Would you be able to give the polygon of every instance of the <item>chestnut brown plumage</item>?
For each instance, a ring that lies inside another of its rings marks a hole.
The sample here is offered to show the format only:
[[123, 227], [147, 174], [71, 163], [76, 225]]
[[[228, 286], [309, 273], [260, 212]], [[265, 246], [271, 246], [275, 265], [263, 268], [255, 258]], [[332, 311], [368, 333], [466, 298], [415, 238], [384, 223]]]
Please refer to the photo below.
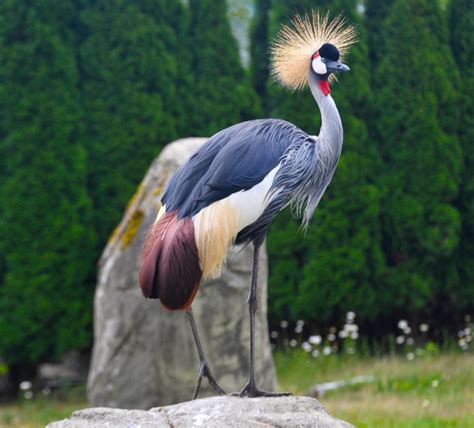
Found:
[[169, 310], [185, 310], [190, 306], [197, 291], [202, 274], [199, 262], [198, 250], [196, 245], [193, 221], [189, 218], [178, 219], [175, 211], [163, 215], [153, 226], [146, 239], [142, 257], [139, 281], [144, 296], [150, 298], [159, 298], [162, 304]]

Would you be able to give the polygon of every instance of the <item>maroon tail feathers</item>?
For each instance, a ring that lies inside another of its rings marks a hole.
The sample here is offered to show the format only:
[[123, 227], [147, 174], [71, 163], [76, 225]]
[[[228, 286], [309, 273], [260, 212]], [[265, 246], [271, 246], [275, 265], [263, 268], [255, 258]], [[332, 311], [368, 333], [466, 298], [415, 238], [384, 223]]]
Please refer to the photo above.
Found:
[[163, 214], [158, 222], [154, 224], [146, 239], [142, 255], [139, 282], [144, 296], [148, 298], [159, 298], [162, 304], [169, 310], [184, 310], [190, 306], [196, 294], [202, 274], [199, 262], [199, 257], [194, 234], [194, 226], [191, 218], [178, 219], [175, 211]]

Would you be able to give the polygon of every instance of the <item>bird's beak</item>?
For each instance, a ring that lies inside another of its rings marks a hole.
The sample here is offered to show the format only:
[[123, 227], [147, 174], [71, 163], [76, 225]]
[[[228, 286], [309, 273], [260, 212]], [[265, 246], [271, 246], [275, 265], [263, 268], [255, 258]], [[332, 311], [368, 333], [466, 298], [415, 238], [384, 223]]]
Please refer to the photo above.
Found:
[[342, 72], [346, 72], [350, 70], [348, 66], [344, 64], [339, 61], [328, 61], [325, 63], [327, 70], [328, 73]]

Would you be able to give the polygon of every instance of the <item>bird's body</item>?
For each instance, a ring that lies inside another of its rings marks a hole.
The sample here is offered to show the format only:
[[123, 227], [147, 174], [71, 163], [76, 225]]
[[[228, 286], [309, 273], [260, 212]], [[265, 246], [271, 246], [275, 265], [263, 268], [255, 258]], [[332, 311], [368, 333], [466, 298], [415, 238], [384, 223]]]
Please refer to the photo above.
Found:
[[253, 243], [255, 249], [251, 290], [249, 298], [250, 320], [250, 371], [249, 382], [241, 394], [246, 396], [271, 395], [256, 388], [253, 365], [253, 329], [256, 306], [256, 291], [259, 249], [275, 216], [288, 205], [292, 205], [296, 214], [301, 214], [304, 227], [308, 225], [315, 209], [333, 176], [341, 153], [343, 138], [342, 123], [334, 101], [330, 95], [329, 76], [336, 71], [348, 71], [348, 67], [339, 62], [340, 52], [330, 41], [335, 41], [343, 51], [354, 41], [353, 30], [344, 26], [340, 17], [330, 23], [327, 16], [313, 15], [312, 20], [296, 18], [294, 29], [285, 26], [274, 48], [274, 71], [279, 81], [285, 86], [295, 89], [308, 85], [321, 113], [322, 125], [318, 136], [312, 136], [289, 122], [275, 119], [264, 119], [245, 122], [226, 128], [213, 136], [171, 177], [161, 201], [162, 207], [147, 239], [143, 253], [140, 274], [140, 284], [145, 297], [158, 298], [165, 307], [171, 310], [187, 310], [201, 360], [197, 392], [202, 376], [207, 376], [216, 390], [222, 392], [209, 372], [190, 307], [198, 289], [201, 279], [217, 275], [224, 260], [227, 248], [233, 243]]
[[[151, 237], [148, 252], [151, 257], [145, 257], [142, 275], [149, 277], [146, 296], [159, 298], [168, 309], [184, 309], [191, 304], [201, 277], [207, 278], [218, 274], [228, 246], [232, 243], [262, 242], [275, 215], [290, 203], [298, 215], [306, 204], [302, 222], [307, 225], [317, 204], [333, 176], [342, 148], [342, 125], [332, 97], [321, 92], [314, 94], [323, 115], [333, 116], [330, 128], [323, 126], [319, 136], [311, 136], [291, 123], [276, 119], [263, 119], [244, 122], [225, 129], [212, 136], [171, 178], [162, 199], [162, 208], [153, 229], [163, 238]], [[167, 227], [179, 228], [185, 225], [186, 235], [172, 234], [173, 240], [163, 231]], [[157, 261], [156, 255], [163, 246], [170, 247]], [[162, 272], [161, 278], [156, 280], [155, 270]], [[183, 255], [183, 246], [188, 249]]]

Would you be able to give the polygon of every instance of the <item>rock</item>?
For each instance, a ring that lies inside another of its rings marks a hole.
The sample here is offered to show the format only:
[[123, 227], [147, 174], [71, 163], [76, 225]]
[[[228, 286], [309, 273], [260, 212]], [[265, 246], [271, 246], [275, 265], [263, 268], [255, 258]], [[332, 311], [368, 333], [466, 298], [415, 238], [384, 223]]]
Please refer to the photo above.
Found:
[[327, 393], [325, 392], [334, 391], [345, 387], [370, 383], [372, 383], [376, 380], [374, 376], [366, 375], [360, 375], [347, 380], [339, 380], [317, 384], [313, 385], [306, 390], [305, 395], [317, 398], [323, 397]]
[[65, 354], [59, 363], [43, 363], [38, 366], [38, 381], [42, 387], [49, 387], [53, 388], [58, 387], [75, 384], [83, 384], [87, 377], [87, 363], [85, 363], [84, 358], [76, 351], [70, 351]]
[[[88, 397], [93, 406], [100, 406], [142, 409], [185, 401], [191, 398], [197, 373], [198, 361], [191, 333], [185, 313], [165, 311], [157, 300], [144, 299], [138, 286], [138, 261], [145, 234], [156, 217], [160, 197], [168, 178], [205, 139], [192, 138], [177, 141], [167, 146], [153, 163], [129, 204], [122, 221], [117, 227], [101, 257], [94, 306], [94, 347], [88, 381]], [[251, 273], [252, 247], [231, 249], [221, 276], [202, 285], [193, 306], [194, 312], [207, 358], [216, 378], [224, 389], [229, 392], [240, 390], [247, 380], [249, 327], [247, 301]], [[256, 370], [259, 387], [272, 390], [275, 386], [275, 373], [268, 336], [266, 313], [267, 253], [262, 250], [259, 277], [259, 308], [256, 326]], [[204, 379], [204, 395], [210, 392]]]
[[158, 428], [165, 427], [183, 428], [194, 427], [219, 428], [225, 427], [230, 428], [238, 427], [253, 428], [274, 427], [349, 428], [353, 426], [328, 414], [318, 401], [309, 397], [256, 398], [252, 399], [224, 396], [226, 397], [215, 397], [191, 401], [166, 407], [154, 408], [148, 411], [96, 408], [77, 411], [68, 419], [50, 424], [46, 428], [87, 428], [112, 427], [117, 428], [126, 427], [143, 428], [154, 427]]

